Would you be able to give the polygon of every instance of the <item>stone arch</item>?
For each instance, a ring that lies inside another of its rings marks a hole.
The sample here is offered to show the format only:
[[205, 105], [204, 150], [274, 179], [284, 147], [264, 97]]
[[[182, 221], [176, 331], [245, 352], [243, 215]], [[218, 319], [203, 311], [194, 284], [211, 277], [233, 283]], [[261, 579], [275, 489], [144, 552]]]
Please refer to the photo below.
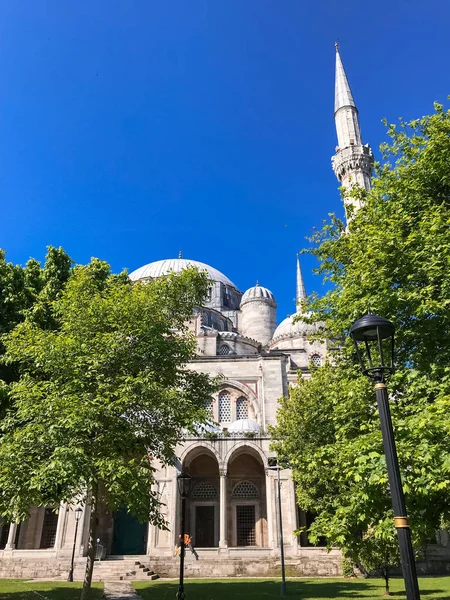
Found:
[[227, 453], [223, 460], [224, 467], [226, 471], [228, 471], [228, 467], [231, 461], [237, 456], [242, 453], [246, 452], [250, 454], [256, 458], [261, 462], [263, 468], [266, 469], [268, 468], [268, 461], [266, 456], [262, 449], [255, 443], [249, 440], [243, 440], [233, 446]]
[[187, 468], [190, 463], [201, 454], [210, 454], [217, 461], [219, 470], [223, 469], [223, 461], [214, 446], [206, 441], [202, 440], [198, 440], [191, 443], [184, 448], [179, 458], [182, 466]]
[[258, 546], [263, 547], [267, 546], [268, 540], [266, 474], [266, 458], [262, 450], [255, 444], [251, 442], [244, 442], [234, 446], [232, 450], [227, 454], [227, 480], [228, 484], [227, 499], [229, 506], [229, 541], [231, 546], [236, 547]]
[[195, 546], [203, 548], [218, 547], [220, 533], [219, 529], [220, 491], [220, 462], [219, 457], [214, 447], [206, 442], [200, 441], [189, 446], [183, 454], [182, 464], [191, 477], [191, 494], [183, 504], [179, 504], [178, 511], [177, 527], [181, 526], [181, 507], [185, 505], [185, 528], [193, 537]]

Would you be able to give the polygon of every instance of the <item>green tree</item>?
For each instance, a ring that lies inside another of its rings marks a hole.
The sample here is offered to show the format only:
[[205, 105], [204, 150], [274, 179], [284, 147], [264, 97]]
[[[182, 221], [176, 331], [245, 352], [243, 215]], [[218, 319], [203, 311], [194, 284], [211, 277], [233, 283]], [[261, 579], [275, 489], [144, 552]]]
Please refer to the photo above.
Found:
[[346, 555], [373, 565], [375, 555], [382, 555], [395, 562], [396, 552], [392, 545], [395, 537], [385, 464], [373, 389], [356, 368], [354, 352], [346, 333], [354, 321], [368, 311], [382, 315], [396, 323], [397, 370], [389, 385], [392, 396], [391, 408], [402, 476], [415, 546], [423, 545], [448, 515], [450, 503], [450, 343], [450, 112], [436, 103], [434, 114], [406, 123], [387, 126], [391, 142], [382, 145], [383, 163], [376, 166], [376, 175], [370, 193], [355, 188], [342, 194], [362, 197], [365, 206], [352, 216], [347, 234], [344, 223], [334, 216], [313, 237], [314, 246], [311, 251], [319, 260], [318, 271], [332, 287], [323, 297], [312, 296], [307, 304], [311, 314], [302, 318], [321, 324], [319, 335], [336, 340], [332, 363], [313, 371], [310, 380], [301, 380], [288, 398], [281, 401], [278, 425], [273, 431], [277, 452], [293, 466], [300, 505], [319, 514], [312, 528], [312, 536], [326, 536], [330, 545], [341, 547]]
[[[77, 266], [57, 299], [50, 303], [44, 320], [25, 320], [5, 337], [6, 359], [20, 366], [20, 379], [11, 385], [12, 409], [3, 421], [3, 435], [0, 445], [0, 510], [5, 518], [18, 520], [25, 519], [30, 506], [83, 499], [90, 508], [89, 544], [83, 598], [88, 597], [95, 553], [96, 527], [99, 502], [112, 511], [124, 506], [140, 519], [164, 526], [158, 499], [151, 491], [154, 474], [153, 461], [170, 462], [185, 429], [206, 417], [205, 407], [214, 386], [208, 376], [187, 369], [186, 365], [195, 353], [195, 338], [187, 329], [195, 306], [201, 305], [210, 284], [205, 274], [189, 268], [180, 274], [132, 285], [126, 275], [111, 275], [107, 264], [95, 259], [87, 267]], [[47, 328], [48, 322], [58, 323], [58, 329]]]
[[[48, 316], [51, 304], [58, 296], [70, 276], [72, 261], [62, 248], [56, 248], [49, 246], [43, 267], [35, 259], [30, 259], [24, 267], [10, 263], [6, 259], [5, 252], [0, 249], [0, 334], [9, 332], [19, 323], [26, 319], [36, 321], [48, 327], [56, 327], [56, 323], [50, 321]], [[0, 360], [0, 419], [8, 405], [8, 384], [18, 378], [18, 372], [15, 364], [6, 364]], [[0, 359], [4, 352], [4, 347], [0, 340]]]

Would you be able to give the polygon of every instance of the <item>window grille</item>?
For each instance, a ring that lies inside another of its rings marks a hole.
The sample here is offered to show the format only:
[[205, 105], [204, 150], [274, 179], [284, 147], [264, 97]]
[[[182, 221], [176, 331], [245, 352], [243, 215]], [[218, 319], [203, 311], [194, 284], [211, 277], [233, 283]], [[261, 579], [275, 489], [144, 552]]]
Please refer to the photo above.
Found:
[[230, 348], [228, 345], [224, 344], [220, 346], [219, 350], [219, 354], [222, 355], [229, 355], [231, 352]]
[[49, 548], [53, 548], [55, 544], [56, 537], [56, 533], [58, 518], [58, 514], [55, 513], [53, 508], [46, 508], [44, 518], [40, 546], [41, 549]]
[[214, 417], [214, 403], [213, 398], [210, 398], [207, 403], [206, 406], [206, 410], [209, 416], [212, 418]]
[[242, 498], [240, 499], [247, 498], [245, 499], [258, 498], [259, 496], [258, 489], [252, 482], [248, 481], [242, 481], [235, 485], [232, 494], [233, 498]]
[[244, 397], [241, 397], [237, 399], [236, 406], [236, 416], [237, 420], [242, 419], [248, 419], [248, 399]]
[[313, 354], [310, 359], [313, 364], [317, 367], [321, 366], [322, 364], [322, 359], [320, 355], [318, 354]]
[[255, 505], [244, 505], [242, 506], [237, 506], [236, 509], [237, 533], [237, 546], [256, 546], [255, 523]]
[[219, 393], [219, 422], [231, 422], [231, 410], [230, 393], [227, 391], [223, 391]]
[[205, 481], [200, 481], [194, 488], [192, 494], [192, 498], [201, 499], [213, 499], [217, 498], [217, 490], [211, 482]]

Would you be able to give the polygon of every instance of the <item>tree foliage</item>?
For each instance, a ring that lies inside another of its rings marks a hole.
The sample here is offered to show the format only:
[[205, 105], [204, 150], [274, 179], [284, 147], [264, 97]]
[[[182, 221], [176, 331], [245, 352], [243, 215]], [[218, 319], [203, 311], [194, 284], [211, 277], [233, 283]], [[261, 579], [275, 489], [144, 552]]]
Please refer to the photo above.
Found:
[[352, 346], [346, 335], [352, 323], [369, 310], [393, 321], [396, 326], [396, 372], [389, 385], [392, 396], [391, 408], [402, 476], [415, 546], [425, 543], [448, 515], [450, 504], [450, 316], [450, 112], [436, 104], [434, 114], [406, 123], [387, 126], [391, 142], [382, 145], [383, 163], [376, 166], [376, 176], [369, 194], [357, 188], [343, 193], [363, 197], [364, 207], [352, 215], [347, 234], [344, 224], [334, 216], [313, 237], [314, 246], [311, 251], [319, 260], [318, 272], [333, 288], [322, 297], [312, 296], [308, 303], [311, 315], [303, 318], [322, 324], [320, 335], [336, 341], [332, 364], [313, 370], [310, 380], [302, 380], [281, 403], [277, 426], [273, 432], [277, 452], [292, 465], [300, 505], [319, 514], [311, 529], [312, 536], [326, 536], [330, 545], [340, 546], [348, 556], [373, 564], [372, 558], [383, 554], [392, 562], [397, 555], [395, 536], [385, 463], [374, 393], [357, 368]]
[[[36, 303], [28, 313], [28, 317], [3, 338], [6, 362], [18, 365], [20, 378], [9, 386], [13, 406], [3, 421], [0, 445], [0, 513], [8, 519], [24, 519], [31, 505], [56, 504], [78, 498], [86, 500], [94, 515], [100, 500], [110, 511], [124, 506], [139, 518], [163, 526], [158, 499], [151, 491], [155, 461], [170, 462], [185, 429], [192, 428], [194, 423], [205, 418], [205, 407], [214, 386], [208, 376], [190, 370], [185, 366], [195, 353], [195, 339], [187, 328], [195, 307], [203, 302], [209, 283], [206, 274], [191, 269], [146, 283], [131, 283], [126, 275], [111, 275], [107, 264], [95, 259], [89, 265], [75, 267], [64, 288], [53, 302], [43, 302], [44, 310]], [[44, 285], [39, 297], [55, 296], [54, 290]], [[91, 538], [95, 541], [95, 519], [91, 519]]]
[[[72, 267], [72, 261], [62, 248], [56, 248], [49, 246], [43, 267], [35, 259], [30, 259], [24, 267], [8, 262], [4, 251], [0, 249], [0, 335], [9, 332], [19, 323], [27, 319], [48, 328], [57, 326], [49, 317], [51, 304], [59, 295], [70, 275]], [[14, 363], [5, 364], [1, 359], [4, 352], [4, 346], [0, 339], [0, 418], [4, 413], [9, 404], [8, 384], [18, 378], [18, 371]]]

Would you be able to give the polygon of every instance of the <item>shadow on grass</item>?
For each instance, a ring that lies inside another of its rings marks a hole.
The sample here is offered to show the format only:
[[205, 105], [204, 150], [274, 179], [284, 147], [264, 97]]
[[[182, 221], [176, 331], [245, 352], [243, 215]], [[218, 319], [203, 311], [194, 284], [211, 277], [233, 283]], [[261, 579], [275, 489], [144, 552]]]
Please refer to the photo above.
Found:
[[[280, 597], [281, 583], [275, 580], [245, 580], [235, 579], [215, 581], [207, 580], [187, 580], [185, 582], [186, 600], [255, 600], [259, 599], [270, 600]], [[287, 596], [304, 600], [328, 600], [332, 598], [349, 599], [353, 600], [371, 598], [383, 599], [384, 583], [380, 580], [334, 580], [320, 579], [314, 580], [302, 579], [287, 581]], [[136, 591], [142, 596], [143, 600], [172, 600], [176, 597], [178, 582], [161, 582], [153, 583], [135, 582]], [[429, 581], [428, 585], [421, 585], [421, 597], [439, 600], [450, 600], [450, 593], [448, 589], [438, 589], [440, 581]], [[402, 580], [392, 580], [392, 595], [397, 600], [405, 598]]]
[[[58, 582], [46, 582], [22, 580], [0, 580], [0, 600], [80, 600], [82, 584], [77, 582], [76, 583]], [[95, 583], [91, 591], [91, 600], [101, 600], [103, 597], [103, 585]]]

